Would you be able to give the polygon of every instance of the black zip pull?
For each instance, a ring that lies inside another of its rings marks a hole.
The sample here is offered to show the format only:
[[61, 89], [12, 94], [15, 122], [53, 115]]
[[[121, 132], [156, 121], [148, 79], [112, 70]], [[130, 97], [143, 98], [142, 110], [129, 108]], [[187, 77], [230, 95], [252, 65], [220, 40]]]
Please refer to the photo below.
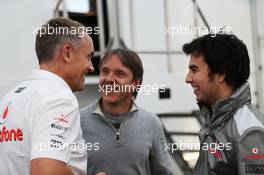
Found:
[[120, 133], [119, 128], [116, 132], [116, 139], [118, 143], [120, 140]]

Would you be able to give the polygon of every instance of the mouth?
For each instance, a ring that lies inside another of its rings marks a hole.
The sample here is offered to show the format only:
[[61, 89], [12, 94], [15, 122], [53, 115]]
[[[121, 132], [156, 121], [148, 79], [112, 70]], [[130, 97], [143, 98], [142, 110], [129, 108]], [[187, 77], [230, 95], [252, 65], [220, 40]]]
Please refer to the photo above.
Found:
[[108, 94], [109, 93], [118, 93], [122, 91], [122, 87], [121, 89], [120, 85], [116, 84], [104, 84], [102, 85], [101, 86], [101, 90]]
[[114, 91], [114, 87], [111, 85], [104, 85], [106, 86], [105, 90], [108, 92], [110, 92]]
[[107, 93], [112, 93], [114, 90], [113, 85], [107, 84], [101, 84], [103, 85], [99, 85], [100, 90], [98, 91], [102, 92]]
[[197, 95], [199, 88], [195, 86], [192, 86], [194, 94], [196, 94]]
[[85, 81], [85, 79], [86, 75], [84, 74], [83, 73], [82, 80]]

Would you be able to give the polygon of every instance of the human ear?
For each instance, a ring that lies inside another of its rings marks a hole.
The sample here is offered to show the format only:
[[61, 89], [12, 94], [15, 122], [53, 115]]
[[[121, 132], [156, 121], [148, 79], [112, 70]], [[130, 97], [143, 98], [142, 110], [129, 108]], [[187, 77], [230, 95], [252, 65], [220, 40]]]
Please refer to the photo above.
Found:
[[66, 63], [70, 63], [72, 61], [73, 53], [73, 48], [71, 44], [64, 44], [62, 48], [62, 53], [63, 59]]
[[219, 74], [217, 75], [219, 83], [221, 83], [225, 82], [225, 74]]
[[135, 86], [139, 85], [140, 84], [140, 80], [132, 80], [132, 84]]

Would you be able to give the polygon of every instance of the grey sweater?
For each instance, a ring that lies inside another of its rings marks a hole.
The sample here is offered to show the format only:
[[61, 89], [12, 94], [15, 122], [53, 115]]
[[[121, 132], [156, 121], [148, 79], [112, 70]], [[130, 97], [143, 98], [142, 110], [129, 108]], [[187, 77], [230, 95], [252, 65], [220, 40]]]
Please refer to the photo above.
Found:
[[165, 149], [165, 136], [160, 122], [158, 117], [134, 105], [122, 123], [119, 130], [114, 128], [111, 122], [103, 114], [100, 108], [98, 101], [97, 101], [91, 105], [81, 109], [81, 126], [83, 131], [83, 135], [87, 145], [90, 145], [92, 149], [88, 149], [87, 174], [90, 175], [94, 175], [99, 172], [104, 172], [108, 175], [173, 175], [169, 168], [168, 152]]

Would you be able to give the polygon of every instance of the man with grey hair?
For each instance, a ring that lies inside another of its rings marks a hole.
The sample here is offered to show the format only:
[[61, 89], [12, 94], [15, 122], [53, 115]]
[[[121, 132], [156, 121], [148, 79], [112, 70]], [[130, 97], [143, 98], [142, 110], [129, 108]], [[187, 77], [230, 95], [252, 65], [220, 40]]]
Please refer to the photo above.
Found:
[[[80, 27], [85, 28], [81, 23], [64, 18], [57, 18], [49, 20], [47, 24], [41, 27], [36, 37], [36, 43], [35, 47], [39, 63], [40, 69], [32, 71], [27, 79], [10, 91], [0, 102], [0, 150], [2, 150], [0, 157], [0, 174], [25, 175], [59, 175], [86, 174], [86, 153], [82, 132], [80, 127], [79, 108], [78, 101], [72, 92], [82, 90], [84, 87], [85, 74], [94, 70], [91, 60], [94, 50], [92, 39], [88, 35], [79, 30]], [[63, 32], [58, 32], [58, 28], [68, 29]]]

